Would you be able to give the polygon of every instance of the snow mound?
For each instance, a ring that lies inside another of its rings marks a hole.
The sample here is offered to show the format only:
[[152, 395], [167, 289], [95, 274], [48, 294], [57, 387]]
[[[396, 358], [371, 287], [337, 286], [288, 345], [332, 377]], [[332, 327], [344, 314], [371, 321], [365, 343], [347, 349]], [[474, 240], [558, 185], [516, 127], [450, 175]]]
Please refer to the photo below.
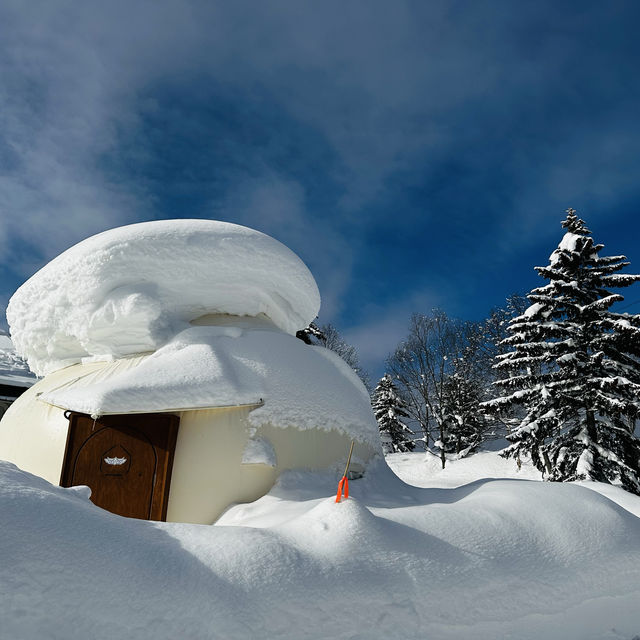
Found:
[[[0, 636], [14, 640], [33, 640], [41, 638], [96, 639], [122, 637], [131, 639], [156, 638], [211, 637], [212, 622], [204, 620], [203, 612], [225, 612], [229, 619], [217, 621], [220, 637], [241, 638], [244, 632], [240, 594], [222, 575], [215, 576], [195, 558], [184, 551], [179, 541], [147, 522], [119, 517], [96, 507], [89, 501], [86, 491], [56, 487], [5, 462], [0, 462], [0, 509], [3, 519], [0, 547]], [[178, 615], [169, 615], [179, 603]], [[206, 585], [205, 589], [194, 589], [194, 584]]]
[[341, 638], [446, 640], [512, 638], [520, 640], [630, 640], [640, 631], [640, 520], [609, 499], [583, 486], [512, 480], [480, 481], [454, 489], [422, 489], [403, 484], [381, 463], [350, 485], [352, 497], [337, 505], [332, 498], [338, 478], [327, 473], [285, 472], [270, 494], [249, 505], [239, 505], [229, 510], [216, 526], [145, 522], [122, 518], [95, 508], [81, 492], [55, 487], [6, 463], [0, 463], [0, 511], [2, 518], [0, 550], [0, 617], [5, 637], [17, 640], [57, 636], [70, 640], [105, 639], [124, 634], [129, 640], [188, 638], [280, 638], [291, 640]]
[[[209, 326], [199, 326], [186, 329], [154, 353], [140, 360], [140, 364], [121, 371], [115, 364], [42, 394], [41, 400], [63, 408], [92, 415], [171, 411], [241, 405], [260, 405], [249, 414], [249, 421], [255, 427], [269, 424], [284, 428], [338, 430], [379, 450], [378, 428], [372, 413], [367, 392], [358, 377], [337, 355], [322, 347], [313, 347], [275, 328], [267, 329]], [[112, 376], [106, 372], [111, 366], [117, 371]]]
[[89, 357], [103, 359], [156, 350], [191, 321], [206, 314], [265, 315], [284, 331], [291, 334], [308, 325], [317, 315], [320, 303], [317, 286], [309, 270], [293, 252], [276, 240], [255, 230], [229, 223], [209, 220], [166, 220], [142, 223], [113, 229], [91, 237], [70, 248], [44, 267], [19, 288], [9, 302], [7, 316], [16, 350], [25, 358], [34, 372], [42, 375]]

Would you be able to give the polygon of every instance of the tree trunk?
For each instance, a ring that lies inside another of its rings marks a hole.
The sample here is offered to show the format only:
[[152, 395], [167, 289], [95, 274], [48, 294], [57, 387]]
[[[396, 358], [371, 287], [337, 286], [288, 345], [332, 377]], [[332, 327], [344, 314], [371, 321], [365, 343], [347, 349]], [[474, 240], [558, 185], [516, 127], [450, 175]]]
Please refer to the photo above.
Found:
[[542, 449], [542, 455], [546, 471], [548, 476], [550, 477], [552, 472], [552, 467], [546, 450]]
[[421, 424], [421, 428], [423, 433], [423, 438], [425, 451], [429, 451], [430, 435], [429, 430], [426, 424]]
[[444, 439], [445, 435], [445, 431], [444, 426], [441, 422], [440, 427], [440, 431], [441, 453], [441, 459], [442, 469], [445, 469], [445, 464], [446, 460], [445, 453], [445, 441]]
[[594, 411], [587, 409], [586, 412], [586, 421], [587, 433], [590, 439], [593, 443], [597, 443], [597, 436], [595, 419], [595, 415]]

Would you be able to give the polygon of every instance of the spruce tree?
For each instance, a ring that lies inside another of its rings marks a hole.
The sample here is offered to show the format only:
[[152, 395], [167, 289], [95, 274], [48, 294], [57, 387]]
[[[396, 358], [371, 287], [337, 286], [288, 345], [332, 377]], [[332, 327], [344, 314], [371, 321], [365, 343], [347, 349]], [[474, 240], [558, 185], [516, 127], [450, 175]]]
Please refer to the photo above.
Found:
[[405, 407], [389, 374], [385, 374], [381, 379], [373, 392], [372, 407], [378, 424], [385, 453], [413, 451], [415, 445], [412, 438], [414, 434], [402, 420], [408, 417]]
[[440, 443], [446, 453], [463, 457], [477, 450], [487, 437], [488, 426], [484, 418], [484, 412], [479, 408], [482, 400], [483, 389], [478, 379], [467, 373], [470, 368], [469, 362], [460, 359], [454, 363], [454, 372], [445, 378], [443, 385], [443, 411], [447, 428], [443, 430], [445, 441]]
[[296, 337], [304, 342], [308, 345], [312, 345], [320, 343], [326, 341], [326, 337], [322, 331], [317, 326], [313, 321], [307, 327], [296, 332]]
[[626, 287], [640, 280], [640, 276], [617, 273], [629, 264], [624, 256], [600, 257], [604, 245], [594, 243], [589, 230], [573, 209], [569, 209], [562, 225], [566, 231], [557, 249], [551, 254], [549, 266], [535, 268], [549, 283], [533, 290], [528, 296], [531, 306], [509, 323], [510, 336], [502, 342], [512, 350], [497, 357], [496, 367], [510, 375], [494, 383], [504, 390], [504, 395], [486, 404], [501, 411], [520, 404], [524, 411], [519, 425], [507, 436], [512, 444], [504, 453], [508, 457], [526, 453], [549, 480], [566, 481], [586, 479], [617, 484], [640, 495], [640, 441], [634, 435], [635, 421], [640, 414], [640, 316], [611, 311], [611, 306], [624, 298], [608, 289]]

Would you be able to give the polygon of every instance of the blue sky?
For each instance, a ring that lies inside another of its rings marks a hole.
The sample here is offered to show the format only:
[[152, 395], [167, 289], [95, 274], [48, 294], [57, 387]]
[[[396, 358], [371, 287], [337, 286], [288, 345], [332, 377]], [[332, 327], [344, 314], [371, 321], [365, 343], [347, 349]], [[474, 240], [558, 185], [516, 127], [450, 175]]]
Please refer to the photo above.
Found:
[[[633, 1], [385, 1], [83, 2], [4, 2], [0, 3], [0, 308], [27, 277], [63, 250], [91, 234], [122, 224], [161, 218], [189, 217], [222, 219], [254, 227], [283, 241], [304, 259], [316, 277], [323, 299], [319, 322], [332, 322], [357, 346], [363, 363], [377, 376], [382, 372], [384, 358], [404, 335], [410, 314], [439, 306], [452, 315], [479, 320], [512, 292], [525, 292], [540, 282], [532, 266], [544, 264], [562, 235], [559, 224], [567, 207], [574, 206], [609, 253], [625, 253], [640, 270], [640, 38], [640, 3]], [[640, 299], [640, 291], [625, 292], [629, 303]]]

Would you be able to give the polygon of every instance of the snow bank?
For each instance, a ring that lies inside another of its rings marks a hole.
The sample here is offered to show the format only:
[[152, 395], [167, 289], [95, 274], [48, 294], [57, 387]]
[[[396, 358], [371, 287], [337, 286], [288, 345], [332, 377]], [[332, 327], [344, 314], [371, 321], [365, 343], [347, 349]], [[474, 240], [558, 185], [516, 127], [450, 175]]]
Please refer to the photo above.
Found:
[[13, 341], [19, 354], [26, 358], [32, 370], [40, 376], [89, 356], [102, 359], [155, 350], [197, 317], [211, 313], [256, 316], [263, 313], [285, 332], [293, 334], [315, 318], [319, 309], [320, 299], [316, 284], [309, 270], [295, 254], [276, 240], [252, 229], [229, 223], [206, 220], [168, 220], [142, 223], [114, 229], [89, 238], [69, 249], [48, 264], [22, 285], [10, 300], [7, 311]]
[[62, 489], [0, 461], [0, 512], [2, 516], [0, 545], [0, 637], [15, 640], [34, 640], [60, 638], [71, 640], [126, 638], [131, 640], [217, 637], [240, 638], [246, 633], [242, 608], [242, 593], [221, 574], [215, 575], [184, 549], [178, 540], [150, 523], [116, 516], [94, 506], [88, 499], [86, 488]]
[[640, 631], [640, 519], [598, 493], [577, 485], [507, 480], [477, 482], [455, 489], [420, 489], [403, 484], [382, 465], [349, 484], [353, 498], [336, 505], [333, 497], [338, 477], [300, 472], [285, 473], [271, 493], [252, 504], [231, 508], [217, 526], [156, 523], [124, 519], [94, 507], [79, 490], [59, 489], [4, 462], [0, 467], [0, 512], [2, 516], [0, 555], [0, 618], [4, 635], [15, 640], [55, 637], [77, 640], [126, 637], [130, 640], [188, 638], [378, 639], [485, 640], [512, 638], [519, 640], [630, 640]]
[[499, 452], [489, 451], [481, 451], [470, 456], [456, 460], [447, 460], [444, 471], [439, 457], [430, 453], [420, 452], [399, 453], [389, 454], [386, 458], [387, 462], [393, 471], [404, 481], [414, 486], [426, 488], [455, 488], [475, 481], [479, 479], [514, 479], [541, 480], [541, 473], [524, 458], [520, 470], [514, 459], [506, 459], [499, 456]]
[[60, 407], [91, 415], [119, 414], [135, 412], [155, 412], [242, 405], [261, 405], [249, 413], [249, 421], [255, 427], [269, 424], [284, 428], [337, 430], [376, 449], [380, 447], [377, 424], [372, 414], [368, 394], [358, 377], [337, 355], [322, 347], [313, 347], [276, 329], [250, 328], [251, 321], [246, 318], [244, 327], [197, 326], [183, 331], [156, 352], [139, 360], [139, 365], [128, 368], [114, 367], [116, 373], [110, 376], [99, 371], [43, 394], [41, 400]]

